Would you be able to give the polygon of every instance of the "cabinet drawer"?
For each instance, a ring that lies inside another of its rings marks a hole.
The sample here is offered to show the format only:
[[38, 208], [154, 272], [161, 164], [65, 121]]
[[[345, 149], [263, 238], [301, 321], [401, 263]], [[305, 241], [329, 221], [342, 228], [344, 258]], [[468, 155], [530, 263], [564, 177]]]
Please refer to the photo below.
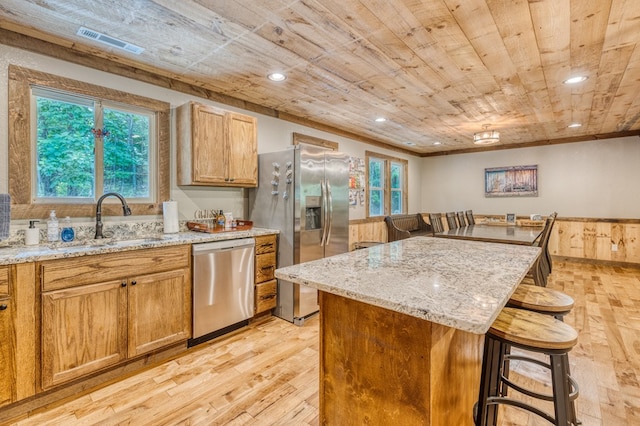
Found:
[[255, 313], [257, 314], [276, 307], [277, 301], [277, 282], [275, 279], [261, 284], [256, 285], [255, 292]]
[[9, 297], [9, 286], [10, 266], [0, 266], [0, 298]]
[[260, 283], [274, 279], [274, 272], [276, 268], [276, 253], [268, 253], [256, 256], [256, 266], [255, 270], [256, 278], [256, 283]]
[[256, 255], [260, 255], [265, 253], [276, 252], [276, 247], [277, 235], [266, 235], [260, 236], [255, 237], [255, 251]]
[[190, 263], [189, 245], [145, 249], [80, 257], [71, 259], [61, 259], [39, 262], [40, 278], [43, 291], [48, 291], [130, 277], [133, 270], [138, 275], [160, 272], [188, 267]]

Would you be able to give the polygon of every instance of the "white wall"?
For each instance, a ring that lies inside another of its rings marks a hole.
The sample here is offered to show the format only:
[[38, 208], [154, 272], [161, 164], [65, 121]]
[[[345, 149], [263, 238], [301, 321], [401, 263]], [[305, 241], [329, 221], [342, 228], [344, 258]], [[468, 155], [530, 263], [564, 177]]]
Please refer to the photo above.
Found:
[[[7, 131], [8, 109], [7, 93], [8, 79], [8, 65], [12, 64], [69, 78], [119, 90], [168, 102], [174, 108], [188, 101], [192, 100], [251, 115], [258, 118], [258, 153], [277, 151], [285, 148], [291, 144], [293, 132], [314, 136], [340, 143], [339, 150], [355, 157], [364, 158], [365, 149], [409, 160], [409, 212], [417, 212], [420, 208], [420, 158], [382, 149], [292, 123], [250, 112], [240, 110], [182, 93], [102, 72], [0, 44], [0, 124], [0, 189], [0, 193], [8, 192], [8, 135]], [[233, 212], [234, 217], [244, 217], [246, 191], [242, 189], [209, 188], [195, 187], [177, 187], [176, 182], [176, 168], [175, 161], [171, 162], [171, 198], [178, 201], [181, 219], [191, 219], [196, 209], [222, 209]], [[176, 159], [175, 114], [172, 123], [171, 148], [172, 159]], [[350, 219], [364, 218], [365, 214], [364, 206], [350, 209]], [[286, 83], [279, 90], [286, 90]]]
[[[640, 136], [527, 148], [424, 158], [422, 162], [422, 199], [421, 212], [441, 212], [471, 209], [475, 212], [485, 214], [502, 214], [512, 212], [522, 216], [534, 213], [547, 214], [557, 210], [559, 216], [601, 218], [640, 218]], [[484, 198], [484, 168], [538, 164], [538, 197]]]

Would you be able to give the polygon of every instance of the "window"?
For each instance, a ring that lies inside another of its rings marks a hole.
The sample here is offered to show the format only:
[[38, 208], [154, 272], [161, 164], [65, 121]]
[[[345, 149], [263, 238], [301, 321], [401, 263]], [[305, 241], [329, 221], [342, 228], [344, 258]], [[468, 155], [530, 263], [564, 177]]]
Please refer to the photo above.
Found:
[[406, 202], [407, 184], [406, 173], [408, 162], [405, 160], [395, 158], [367, 151], [365, 155], [367, 166], [367, 178], [368, 192], [367, 217], [378, 216], [382, 216], [407, 213], [407, 207]]
[[35, 154], [32, 170], [32, 192], [34, 203], [85, 202], [94, 203], [99, 196], [107, 192], [118, 192], [130, 202], [151, 202], [154, 169], [153, 154], [155, 143], [155, 122], [153, 112], [100, 100], [34, 87], [32, 93], [36, 113], [32, 131], [35, 136], [32, 149]]
[[9, 189], [12, 199], [12, 218], [21, 219], [46, 218], [50, 209], [56, 209], [59, 217], [70, 217], [95, 216], [95, 201], [105, 192], [119, 192], [125, 197], [134, 215], [162, 214], [162, 202], [170, 198], [169, 140], [170, 108], [169, 103], [11, 65], [9, 69]]

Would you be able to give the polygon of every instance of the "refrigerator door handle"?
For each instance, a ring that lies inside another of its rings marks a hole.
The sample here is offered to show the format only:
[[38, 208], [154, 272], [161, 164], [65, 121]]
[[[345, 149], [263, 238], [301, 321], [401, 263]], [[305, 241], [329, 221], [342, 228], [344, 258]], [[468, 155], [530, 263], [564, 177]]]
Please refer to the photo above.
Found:
[[322, 204], [322, 237], [320, 245], [324, 247], [327, 236], [327, 228], [328, 230], [327, 221], [328, 214], [327, 211], [327, 192], [325, 180], [321, 180], [320, 183], [321, 188]]
[[331, 234], [333, 217], [333, 207], [332, 192], [330, 182], [327, 178], [326, 183], [327, 190], [328, 212], [329, 210], [328, 217], [328, 228], [326, 241], [326, 245], [330, 244], [329, 243], [330, 238]]

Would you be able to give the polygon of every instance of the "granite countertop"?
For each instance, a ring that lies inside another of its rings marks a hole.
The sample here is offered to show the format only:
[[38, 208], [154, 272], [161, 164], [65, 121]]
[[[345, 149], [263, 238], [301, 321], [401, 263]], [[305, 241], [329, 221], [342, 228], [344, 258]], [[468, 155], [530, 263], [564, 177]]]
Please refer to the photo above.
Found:
[[276, 277], [312, 287], [316, 289], [395, 311], [472, 333], [485, 334], [517, 286], [540, 254], [538, 247], [427, 237], [414, 237], [305, 263], [275, 270]]
[[217, 233], [182, 232], [171, 234], [149, 234], [132, 236], [128, 238], [107, 238], [99, 240], [78, 240], [67, 243], [60, 242], [51, 244], [43, 243], [36, 246], [14, 245], [0, 248], [0, 265], [22, 263], [61, 258], [67, 258], [124, 251], [145, 248], [161, 247], [185, 244], [191, 244], [245, 238], [280, 233], [277, 229], [253, 228], [249, 230], [223, 232]]

